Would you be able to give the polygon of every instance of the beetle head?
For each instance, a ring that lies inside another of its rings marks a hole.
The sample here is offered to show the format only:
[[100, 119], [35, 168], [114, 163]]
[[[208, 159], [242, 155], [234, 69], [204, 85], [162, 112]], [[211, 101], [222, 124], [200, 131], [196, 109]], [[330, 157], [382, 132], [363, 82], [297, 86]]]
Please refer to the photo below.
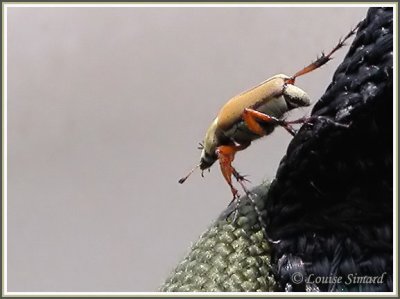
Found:
[[214, 155], [209, 154], [205, 149], [203, 149], [201, 155], [200, 162], [199, 166], [201, 170], [204, 170], [210, 168], [214, 163], [217, 159], [217, 157], [214, 153]]
[[200, 145], [199, 149], [201, 149], [202, 150], [200, 159], [200, 163], [193, 168], [187, 175], [179, 180], [179, 183], [182, 184], [186, 181], [189, 176], [198, 168], [200, 168], [201, 171], [202, 169], [202, 175], [203, 177], [203, 172], [205, 169], [209, 169], [214, 163], [217, 159], [217, 157], [214, 153], [214, 155], [210, 155], [205, 149], [204, 145], [201, 142]]
[[193, 168], [187, 175], [179, 180], [179, 183], [184, 183], [189, 176], [198, 168], [202, 171], [211, 167], [218, 158], [215, 152], [217, 146], [218, 140], [216, 132], [218, 125], [218, 117], [212, 123], [208, 129], [205, 136], [203, 143], [200, 143], [198, 148], [202, 150], [200, 159], [200, 163]]

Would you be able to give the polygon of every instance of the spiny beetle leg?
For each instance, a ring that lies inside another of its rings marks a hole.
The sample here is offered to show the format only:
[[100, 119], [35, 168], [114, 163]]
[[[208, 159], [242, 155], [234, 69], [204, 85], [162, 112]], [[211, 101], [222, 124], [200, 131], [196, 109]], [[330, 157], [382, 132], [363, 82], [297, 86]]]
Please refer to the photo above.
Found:
[[252, 194], [252, 192], [248, 190], [244, 183], [244, 181], [249, 181], [247, 180], [242, 176], [234, 169], [234, 170], [233, 174], [238, 182], [241, 186], [243, 190], [248, 197]]
[[237, 151], [237, 146], [233, 145], [222, 145], [217, 148], [216, 152], [220, 164], [220, 168], [223, 175], [226, 181], [230, 187], [234, 198], [237, 196], [237, 190], [233, 187], [232, 182], [232, 178], [233, 168], [231, 164], [234, 159], [235, 154]]
[[351, 123], [345, 124], [338, 122], [328, 117], [324, 116], [311, 116], [310, 118], [317, 120], [322, 120], [334, 125], [338, 127], [341, 127], [346, 129], [350, 127]]
[[346, 128], [346, 129], [350, 127], [351, 123], [351, 122], [347, 124], [340, 123], [334, 120], [329, 117], [325, 116], [312, 116], [308, 117], [304, 117], [297, 120], [286, 122], [291, 124], [298, 123], [314, 125], [314, 122], [317, 121], [324, 121], [328, 123], [332, 124], [338, 127]]
[[[233, 222], [236, 221], [237, 216], [238, 212], [237, 211], [240, 204], [240, 199], [238, 191], [232, 184], [232, 175], [236, 174], [237, 172], [232, 165], [236, 152], [245, 149], [249, 145], [239, 145], [233, 144], [231, 145], [223, 145], [218, 147], [216, 151], [220, 165], [221, 171], [226, 181], [230, 187], [233, 197], [231, 204], [236, 201], [236, 207], [234, 211], [234, 217]], [[229, 217], [230, 213], [229, 215], [226, 217]]]
[[220, 168], [223, 175], [226, 181], [230, 187], [234, 197], [238, 194], [237, 190], [233, 187], [232, 182], [232, 176], [236, 170], [233, 169], [232, 163], [234, 159], [236, 152], [244, 149], [249, 146], [247, 145], [240, 145], [233, 144], [229, 145], [223, 145], [218, 147], [216, 151], [220, 165]]
[[[250, 197], [251, 193], [245, 186], [244, 183], [245, 181], [249, 182], [245, 177], [245, 176], [239, 174], [239, 173], [233, 166], [232, 168], [232, 173], [233, 175], [239, 183], [247, 196]], [[234, 211], [234, 216], [232, 222], [233, 224], [237, 219], [238, 213], [241, 201], [239, 196], [236, 200], [236, 205]], [[233, 201], [230, 203], [231, 204]]]
[[[255, 194], [247, 189], [243, 182], [243, 181], [240, 176], [238, 177], [235, 176], [237, 180], [243, 189], [246, 194], [246, 195], [251, 202], [254, 209], [256, 213], [258, 221], [265, 238], [271, 243], [275, 244], [280, 243], [280, 240], [274, 240], [270, 237], [269, 236], [266, 230], [265, 224], [263, 218], [263, 216], [260, 210], [257, 205], [255, 198], [256, 194]], [[237, 171], [236, 174], [238, 174]]]
[[243, 119], [247, 126], [249, 130], [261, 136], [265, 135], [265, 132], [261, 125], [257, 122], [262, 122], [273, 123], [281, 126], [287, 130], [291, 135], [295, 136], [296, 132], [290, 124], [293, 122], [288, 122], [269, 115], [255, 110], [250, 108], [245, 108], [243, 114]]
[[238, 181], [242, 181], [249, 182], [251, 181], [246, 178], [247, 176], [248, 175], [243, 175], [239, 174], [239, 172], [235, 169], [233, 169], [233, 174], [237, 180]]
[[265, 131], [262, 127], [262, 126], [256, 121], [261, 120], [265, 122], [274, 122], [274, 120], [266, 115], [252, 109], [246, 108], [243, 112], [242, 117], [247, 126], [250, 131], [260, 136], [261, 136], [265, 135]]
[[231, 212], [227, 214], [226, 219], [227, 221], [229, 217], [232, 213], [234, 214], [231, 223], [234, 223], [237, 219], [238, 212], [238, 208], [240, 204], [240, 198], [237, 192], [237, 195], [235, 195], [229, 204], [228, 207], [232, 205], [235, 201], [236, 204], [235, 207]]
[[322, 52], [321, 56], [317, 58], [317, 59], [307, 66], [295, 73], [291, 78], [287, 80], [287, 83], [292, 84], [294, 84], [296, 78], [303, 75], [313, 71], [314, 70], [322, 66], [332, 59], [332, 55], [339, 49], [344, 46], [346, 40], [352, 36], [353, 35], [354, 35], [360, 24], [360, 23], [355, 26], [343, 39], [340, 39], [336, 46], [326, 55]]
[[265, 135], [265, 131], [263, 127], [259, 124], [260, 120], [262, 122], [280, 124], [280, 120], [276, 118], [250, 108], [245, 108], [242, 115], [243, 120], [246, 124], [249, 130], [252, 132], [261, 136]]

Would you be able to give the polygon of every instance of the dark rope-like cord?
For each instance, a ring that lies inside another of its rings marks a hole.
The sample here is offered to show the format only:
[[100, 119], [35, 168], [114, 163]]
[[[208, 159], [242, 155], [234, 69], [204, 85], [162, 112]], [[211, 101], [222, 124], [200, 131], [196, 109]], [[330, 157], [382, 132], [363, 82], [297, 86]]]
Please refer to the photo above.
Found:
[[[393, 250], [392, 246], [393, 180], [393, 134], [392, 106], [393, 102], [392, 53], [393, 12], [391, 8], [371, 8], [365, 20], [361, 24], [346, 57], [335, 73], [332, 82], [313, 110], [312, 115], [322, 117], [311, 124], [304, 125], [289, 145], [286, 155], [282, 160], [275, 179], [271, 185], [266, 183], [252, 190], [269, 238], [280, 242], [270, 242], [265, 238], [257, 215], [250, 201], [242, 197], [237, 220], [234, 224], [226, 220], [233, 207], [228, 208], [199, 239], [161, 287], [161, 291], [255, 291], [260, 292], [281, 291], [392, 291], [392, 266]], [[384, 281], [377, 283], [315, 282], [316, 277], [345, 277], [354, 274], [372, 277], [382, 276]]]
[[[332, 82], [312, 112], [313, 117], [324, 116], [311, 125], [304, 125], [290, 143], [286, 155], [282, 160], [275, 180], [265, 198], [267, 215], [265, 222], [268, 234], [272, 238], [281, 242], [271, 244], [279, 290], [304, 291], [310, 289], [328, 290], [389, 291], [392, 287], [393, 182], [393, 79], [392, 75], [393, 63], [393, 12], [391, 8], [371, 8], [366, 18], [361, 24], [347, 55], [334, 74]], [[334, 269], [335, 279], [341, 279], [343, 283], [335, 283], [333, 288], [331, 282], [312, 283], [316, 280], [298, 284], [292, 278], [300, 267], [307, 277], [330, 277], [330, 269]], [[384, 277], [383, 281], [368, 283], [352, 281], [346, 284], [353, 276]]]

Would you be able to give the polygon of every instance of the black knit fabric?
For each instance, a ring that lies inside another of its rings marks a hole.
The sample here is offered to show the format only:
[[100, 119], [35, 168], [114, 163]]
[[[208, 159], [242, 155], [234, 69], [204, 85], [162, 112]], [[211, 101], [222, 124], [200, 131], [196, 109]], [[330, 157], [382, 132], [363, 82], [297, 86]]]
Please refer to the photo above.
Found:
[[187, 256], [176, 268], [161, 288], [162, 291], [253, 291], [261, 292], [280, 291], [392, 291], [393, 263], [393, 201], [393, 80], [392, 76], [393, 12], [391, 8], [371, 8], [365, 20], [361, 22], [354, 40], [343, 62], [334, 74], [332, 82], [312, 111], [313, 119], [302, 127], [290, 144], [271, 185], [266, 183], [252, 190], [254, 200], [260, 208], [268, 239], [263, 234], [257, 214], [249, 199], [243, 196], [238, 212], [238, 221], [234, 223], [226, 220], [226, 215], [234, 209], [233, 204], [210, 227], [195, 244]]
[[[272, 246], [272, 258], [279, 291], [392, 291], [392, 264], [393, 250], [392, 246], [393, 220], [393, 82], [392, 74], [393, 64], [393, 10], [389, 8], [371, 8], [365, 20], [361, 22], [358, 31], [345, 59], [334, 74], [332, 82], [312, 111], [313, 120], [302, 127], [289, 146], [265, 200], [266, 211], [265, 222], [269, 237], [277, 241]], [[372, 277], [383, 278], [372, 282]]]

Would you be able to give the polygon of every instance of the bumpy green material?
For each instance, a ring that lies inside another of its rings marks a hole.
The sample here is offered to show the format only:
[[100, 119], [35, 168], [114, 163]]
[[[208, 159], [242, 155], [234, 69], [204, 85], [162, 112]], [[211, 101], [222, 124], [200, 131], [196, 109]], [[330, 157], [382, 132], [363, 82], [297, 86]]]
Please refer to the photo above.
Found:
[[[162, 292], [266, 292], [273, 291], [275, 283], [271, 270], [269, 245], [266, 241], [253, 205], [248, 198], [244, 197], [239, 208], [239, 215], [233, 224], [231, 220], [233, 213], [226, 219], [229, 209], [217, 219], [192, 247], [190, 252], [177, 267], [161, 288]], [[267, 192], [269, 184], [265, 183], [254, 190], [253, 197], [260, 211], [263, 211], [262, 201], [258, 200], [260, 196]]]

